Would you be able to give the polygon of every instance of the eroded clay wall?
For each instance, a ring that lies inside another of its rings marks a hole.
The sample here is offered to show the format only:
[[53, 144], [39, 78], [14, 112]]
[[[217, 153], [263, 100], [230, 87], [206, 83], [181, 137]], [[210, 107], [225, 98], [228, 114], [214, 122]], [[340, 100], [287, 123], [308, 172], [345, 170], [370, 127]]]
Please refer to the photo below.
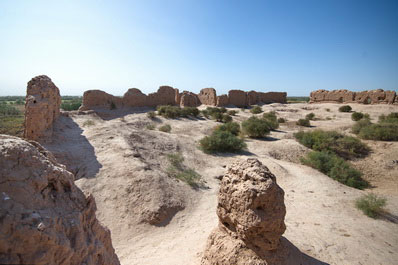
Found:
[[51, 80], [50, 78], [44, 75], [33, 77], [27, 84], [27, 91], [25, 107], [24, 137], [31, 140], [37, 140], [42, 137], [51, 136], [53, 122], [56, 120], [60, 113], [60, 109], [61, 99], [59, 90]]
[[99, 108], [112, 108], [112, 105], [117, 108], [122, 107], [155, 107], [161, 105], [192, 106], [206, 105], [213, 106], [222, 106], [233, 105], [239, 107], [243, 107], [253, 105], [260, 103], [286, 103], [286, 92], [266, 92], [268, 93], [252, 91], [247, 92], [240, 90], [230, 90], [228, 95], [223, 95], [217, 96], [216, 90], [213, 88], [204, 88], [197, 94], [187, 91], [180, 93], [178, 89], [168, 86], [161, 86], [157, 92], [146, 95], [136, 88], [131, 88], [125, 93], [123, 97], [117, 97], [100, 90], [90, 90], [85, 92], [83, 96], [83, 103], [79, 110], [85, 110]]
[[310, 95], [310, 103], [326, 102], [339, 103], [350, 103], [375, 104], [390, 104], [397, 103], [396, 91], [385, 91], [381, 89], [375, 90], [354, 92], [347, 90], [334, 90], [330, 91], [326, 90], [320, 90], [312, 91]]

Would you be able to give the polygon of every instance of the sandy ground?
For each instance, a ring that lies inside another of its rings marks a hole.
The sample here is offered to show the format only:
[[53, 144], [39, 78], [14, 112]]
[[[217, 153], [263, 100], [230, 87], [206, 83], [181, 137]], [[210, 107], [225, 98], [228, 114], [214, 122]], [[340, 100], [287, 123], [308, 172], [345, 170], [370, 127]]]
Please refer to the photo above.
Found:
[[[317, 128], [337, 130], [349, 134], [352, 125], [351, 114], [338, 112], [339, 104], [272, 104], [263, 106], [264, 111], [275, 110], [278, 116], [288, 120], [278, 131], [272, 132], [268, 139], [260, 140], [247, 139], [248, 151], [240, 154], [208, 155], [197, 149], [198, 142], [204, 135], [208, 135], [217, 123], [207, 119], [189, 119], [167, 120], [162, 118], [152, 121], [146, 117], [145, 111], [105, 111], [98, 114], [79, 115], [70, 113], [70, 117], [62, 117], [58, 122], [53, 140], [43, 145], [49, 149], [78, 176], [76, 182], [84, 191], [93, 193], [98, 206], [97, 217], [111, 230], [113, 243], [122, 264], [198, 264], [208, 236], [217, 223], [216, 209], [218, 184], [216, 177], [224, 173], [224, 166], [239, 158], [257, 157], [276, 175], [278, 182], [285, 192], [285, 201], [287, 209], [285, 237], [301, 251], [323, 264], [395, 264], [398, 259], [398, 224], [386, 219], [370, 219], [354, 207], [355, 199], [368, 192], [382, 194], [388, 198], [387, 208], [392, 216], [398, 216], [398, 163], [398, 142], [366, 141], [372, 149], [372, 153], [363, 159], [352, 162], [365, 173], [364, 178], [370, 181], [372, 188], [362, 191], [339, 184], [318, 171], [300, 164], [299, 157], [309, 151], [294, 140], [293, 133], [301, 129], [312, 130]], [[169, 178], [162, 172], [167, 164], [166, 153], [180, 151], [185, 157], [184, 163], [201, 174], [206, 187], [194, 190], [184, 183]], [[165, 198], [172, 205], [183, 205], [165, 222], [156, 226], [141, 222], [141, 213], [156, 208], [156, 203]], [[380, 114], [398, 111], [398, 106], [350, 104], [354, 110], [369, 113], [374, 122]], [[313, 128], [303, 128], [295, 125], [295, 121], [314, 111], [318, 120], [312, 122]], [[171, 134], [144, 129], [150, 122], [158, 126], [166, 123], [172, 126]], [[239, 111], [234, 120], [241, 121], [251, 116], [250, 111]], [[139, 157], [134, 154], [135, 150], [141, 150]]]

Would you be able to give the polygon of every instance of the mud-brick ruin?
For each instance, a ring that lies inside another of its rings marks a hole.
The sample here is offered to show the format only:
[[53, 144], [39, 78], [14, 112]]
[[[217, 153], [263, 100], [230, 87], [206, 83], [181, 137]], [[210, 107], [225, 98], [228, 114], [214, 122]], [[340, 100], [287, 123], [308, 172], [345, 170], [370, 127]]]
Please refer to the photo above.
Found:
[[289, 256], [288, 251], [280, 241], [282, 235], [285, 231], [286, 227], [284, 221], [286, 210], [284, 202], [284, 191], [280, 188], [276, 182], [276, 177], [259, 160], [250, 158], [246, 160], [234, 163], [227, 169], [227, 173], [222, 178], [218, 198], [217, 214], [219, 219], [219, 225], [210, 235], [208, 241], [207, 246], [202, 259], [202, 265], [221, 264], [235, 264], [239, 265], [250, 264], [285, 264], [286, 258]]
[[168, 86], [161, 86], [157, 92], [146, 95], [136, 88], [131, 88], [125, 93], [123, 97], [117, 97], [100, 90], [90, 90], [85, 92], [83, 96], [83, 101], [80, 110], [86, 110], [98, 108], [112, 108], [135, 107], [155, 107], [159, 105], [174, 105], [184, 107], [196, 107], [201, 105], [216, 106], [220, 107], [222, 106], [233, 105], [237, 107], [243, 107], [261, 103], [286, 103], [287, 92], [261, 92], [251, 91], [247, 92], [240, 90], [230, 90], [228, 95], [217, 95], [215, 88], [204, 88], [197, 94], [187, 91], [179, 92], [179, 89]]
[[33, 77], [28, 83], [25, 107], [24, 137], [31, 140], [36, 140], [41, 137], [47, 136], [51, 136], [52, 131], [51, 128], [53, 123], [60, 114], [60, 109], [61, 99], [59, 90], [51, 80], [50, 78], [44, 75]]
[[376, 89], [378, 90], [373, 90], [357, 92], [353, 92], [348, 90], [334, 90], [330, 91], [326, 90], [318, 90], [311, 92], [310, 97], [310, 103], [321, 103], [325, 102], [336, 103], [350, 103], [373, 104], [378, 104], [382, 103], [387, 104], [398, 104], [398, 98], [395, 91], [385, 91], [382, 89]]

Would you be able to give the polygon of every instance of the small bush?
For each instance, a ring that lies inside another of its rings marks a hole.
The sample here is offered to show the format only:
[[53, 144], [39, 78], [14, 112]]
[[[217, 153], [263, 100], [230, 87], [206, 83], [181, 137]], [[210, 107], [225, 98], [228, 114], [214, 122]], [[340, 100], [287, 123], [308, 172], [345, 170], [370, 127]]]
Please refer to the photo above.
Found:
[[231, 122], [233, 120], [231, 116], [227, 114], [223, 114], [222, 117], [222, 122], [225, 123]]
[[353, 121], [357, 121], [361, 120], [364, 116], [363, 113], [359, 112], [353, 112], [351, 116], [351, 117]]
[[190, 116], [197, 117], [199, 115], [200, 111], [195, 107], [185, 107], [181, 109], [181, 116], [186, 117]]
[[386, 198], [370, 193], [371, 194], [364, 195], [357, 199], [355, 203], [356, 207], [360, 210], [366, 215], [372, 218], [374, 218], [381, 214], [384, 210], [383, 208], [386, 204]]
[[200, 140], [200, 147], [203, 151], [207, 153], [224, 152], [236, 152], [240, 151], [246, 147], [246, 143], [241, 139], [236, 136], [229, 131], [215, 130], [210, 136], [206, 136]]
[[315, 114], [314, 113], [310, 113], [306, 115], [306, 119], [310, 120], [314, 120], [315, 116]]
[[7, 104], [0, 104], [0, 115], [5, 116], [11, 116], [22, 115], [21, 111], [20, 111], [16, 108]]
[[261, 107], [259, 106], [254, 106], [254, 107], [250, 109], [250, 112], [253, 114], [258, 114], [263, 112]]
[[262, 114], [264, 115], [263, 116], [263, 119], [267, 121], [269, 125], [272, 130], [276, 130], [279, 126], [279, 123], [275, 112], [273, 111]]
[[180, 117], [182, 113], [180, 108], [176, 106], [163, 105], [157, 107], [158, 114], [163, 117], [168, 118], [174, 119]]
[[210, 117], [218, 122], [222, 122], [223, 120], [223, 114], [220, 112], [214, 112], [209, 116], [212, 116]]
[[258, 118], [254, 116], [253, 116], [248, 119], [242, 122], [242, 132], [252, 138], [262, 138], [269, 134], [271, 129], [269, 122], [263, 119]]
[[330, 112], [330, 109], [328, 108], [325, 109], [327, 110], [325, 111]]
[[155, 124], [148, 124], [146, 127], [146, 129], [150, 130], [154, 130], [156, 128]]
[[191, 186], [194, 187], [198, 186], [198, 181], [200, 181], [201, 177], [195, 170], [188, 168], [183, 165], [184, 158], [183, 157], [180, 153], [176, 153], [174, 154], [168, 154], [167, 157], [169, 161], [170, 164], [168, 168], [167, 167], [167, 172], [169, 176], [173, 177], [185, 182]]
[[361, 129], [358, 135], [360, 138], [370, 140], [392, 141], [398, 141], [398, 124], [391, 124], [385, 123], [387, 124], [380, 123], [382, 124], [372, 124]]
[[208, 118], [209, 118], [209, 114], [208, 110], [202, 110], [201, 113], [203, 117]]
[[160, 127], [159, 126], [159, 131], [166, 132], [168, 133], [171, 132], [171, 126], [168, 124], [166, 124], [164, 125]]
[[151, 111], [147, 112], [147, 117], [151, 119], [154, 119], [156, 117], [156, 113], [154, 111]]
[[295, 123], [300, 126], [308, 127], [312, 126], [310, 124], [310, 120], [306, 119], [300, 119]]
[[371, 123], [370, 120], [365, 117], [362, 119], [356, 122], [352, 128], [352, 132], [356, 134], [361, 138], [369, 140], [395, 141], [398, 141], [398, 113], [390, 113], [388, 116], [382, 115], [379, 118], [379, 122], [376, 124]]
[[345, 136], [335, 131], [314, 130], [310, 132], [305, 132], [301, 131], [294, 134], [294, 137], [302, 144], [307, 147], [317, 151], [328, 151], [333, 152], [342, 157], [349, 159], [355, 157], [362, 157], [367, 155], [370, 151], [369, 147], [358, 139], [354, 137], [349, 136]]
[[347, 105], [342, 105], [344, 106], [339, 107], [339, 112], [350, 112], [352, 110], [351, 106]]
[[353, 125], [352, 130], [352, 132], [355, 134], [359, 134], [359, 133], [362, 129], [363, 128], [368, 126], [372, 124], [369, 119], [362, 119], [358, 121]]
[[286, 121], [286, 119], [282, 118], [278, 118], [277, 122], [278, 120], [278, 123], [285, 123]]
[[245, 112], [247, 110], [243, 107], [241, 108], [240, 109], [241, 112]]
[[62, 102], [60, 107], [62, 110], [69, 111], [77, 110], [79, 109], [81, 105], [81, 101], [74, 101], [72, 102]]
[[221, 113], [226, 113], [227, 111], [228, 110], [224, 107], [222, 107], [219, 109]]
[[229, 110], [228, 112], [227, 110], [227, 114], [231, 116], [235, 116], [237, 113], [237, 111], [233, 110]]
[[361, 178], [362, 173], [355, 169], [348, 163], [343, 159], [339, 157], [333, 153], [325, 151], [313, 151], [308, 153], [306, 157], [300, 159], [302, 163], [318, 170], [327, 175], [333, 179], [338, 181], [348, 186], [360, 189], [362, 189], [368, 186], [367, 182]]
[[223, 131], [227, 131], [231, 133], [236, 136], [239, 135], [240, 131], [240, 125], [236, 122], [230, 122], [217, 126], [215, 130]]

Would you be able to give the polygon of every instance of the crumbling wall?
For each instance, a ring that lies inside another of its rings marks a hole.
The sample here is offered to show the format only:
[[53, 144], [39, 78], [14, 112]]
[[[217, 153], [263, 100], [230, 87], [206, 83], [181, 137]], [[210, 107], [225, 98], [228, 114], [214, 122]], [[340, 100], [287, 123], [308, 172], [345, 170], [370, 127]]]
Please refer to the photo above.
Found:
[[181, 92], [180, 105], [182, 107], [196, 107], [201, 105], [201, 103], [197, 95], [191, 92], [185, 91], [184, 90], [182, 94]]
[[322, 90], [312, 91], [310, 95], [310, 103], [324, 102], [341, 103], [351, 103], [356, 102], [354, 103], [369, 104], [381, 104], [379, 103], [388, 104], [393, 104], [396, 98], [396, 91], [385, 91], [381, 89], [376, 90], [354, 92], [347, 90], [334, 90], [330, 91], [326, 90]]
[[123, 99], [112, 95], [100, 90], [89, 90], [84, 92], [83, 97], [82, 104], [80, 108], [78, 109], [81, 111], [87, 110], [95, 108], [105, 108], [110, 109], [115, 108], [113, 107], [119, 108], [123, 106]]
[[116, 97], [100, 90], [90, 90], [85, 92], [83, 96], [83, 103], [79, 110], [86, 110], [96, 108], [110, 108], [112, 102], [117, 108], [122, 107], [155, 107], [161, 105], [194, 106], [199, 106], [202, 104], [212, 106], [226, 106], [230, 104], [239, 107], [243, 107], [257, 104], [261, 102], [266, 103], [286, 103], [286, 92], [270, 92], [266, 93], [253, 91], [246, 92], [241, 90], [233, 90], [229, 91], [229, 95], [223, 95], [217, 96], [215, 88], [204, 88], [197, 94], [187, 91], [179, 93], [179, 90], [169, 86], [161, 86], [157, 92], [146, 95], [136, 88], [129, 89], [124, 95], [123, 97]]
[[31, 140], [36, 140], [43, 137], [51, 136], [53, 122], [56, 120], [60, 113], [60, 109], [61, 99], [59, 90], [51, 80], [50, 78], [44, 75], [40, 75], [33, 78], [28, 82], [26, 100], [25, 106], [24, 137]]
[[[157, 92], [149, 94], [147, 104], [151, 107], [155, 107], [161, 105], [176, 105], [176, 91], [173, 87], [167, 86], [160, 86]], [[178, 94], [178, 89], [177, 92]]]
[[52, 264], [83, 264], [118, 265], [119, 261], [112, 246], [110, 231], [99, 223], [95, 215], [96, 209], [95, 198], [91, 195], [86, 195], [75, 185], [73, 174], [66, 170], [64, 166], [57, 163], [53, 155], [36, 142], [29, 143], [19, 138], [4, 135], [0, 135], [0, 221], [0, 264], [35, 264], [39, 265]]
[[260, 99], [260, 93], [259, 93], [255, 91], [249, 91], [248, 93], [247, 91], [246, 100], [247, 100], [246, 105], [249, 106], [258, 104], [261, 100]]
[[247, 96], [246, 92], [245, 92], [241, 90], [230, 90], [228, 94], [228, 96], [229, 104], [234, 105], [237, 107], [243, 107], [247, 106], [247, 102], [246, 98]]
[[228, 95], [224, 94], [223, 95], [217, 96], [217, 101], [216, 106], [219, 107], [227, 106], [229, 104], [229, 100]]
[[123, 106], [138, 107], [144, 107], [148, 105], [148, 97], [138, 89], [136, 88], [131, 88], [125, 93], [122, 100], [123, 102]]
[[260, 265], [275, 264], [283, 264], [283, 258], [288, 256], [285, 250], [281, 247], [280, 239], [286, 228], [284, 221], [286, 211], [284, 203], [284, 191], [277, 185], [275, 176], [257, 159], [249, 158], [250, 159], [234, 163], [227, 169], [227, 173], [222, 178], [218, 195], [217, 213], [219, 220], [218, 226], [210, 235], [208, 241], [202, 260], [202, 265], [219, 264], [256, 264]]
[[285, 92], [259, 92], [259, 100], [264, 103], [268, 104], [269, 103], [280, 103], [284, 104], [287, 103], [287, 93]]
[[217, 102], [217, 97], [216, 90], [213, 88], [203, 88], [198, 95], [199, 101], [200, 99], [201, 104], [205, 105], [216, 106]]

